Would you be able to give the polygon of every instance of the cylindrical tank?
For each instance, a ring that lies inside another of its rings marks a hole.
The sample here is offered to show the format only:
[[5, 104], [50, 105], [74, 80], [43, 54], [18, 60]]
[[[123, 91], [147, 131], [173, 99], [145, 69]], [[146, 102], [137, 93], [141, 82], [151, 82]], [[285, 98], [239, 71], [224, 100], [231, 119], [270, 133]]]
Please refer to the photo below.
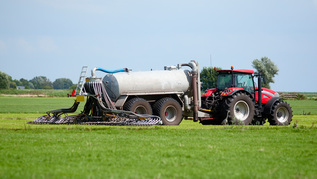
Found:
[[177, 69], [172, 70], [156, 71], [134, 72], [124, 72], [120, 73], [108, 74], [103, 78], [103, 82], [106, 88], [108, 94], [111, 100], [115, 101], [122, 95], [148, 95], [178, 93], [188, 93], [191, 89], [191, 84], [192, 78], [189, 70]]

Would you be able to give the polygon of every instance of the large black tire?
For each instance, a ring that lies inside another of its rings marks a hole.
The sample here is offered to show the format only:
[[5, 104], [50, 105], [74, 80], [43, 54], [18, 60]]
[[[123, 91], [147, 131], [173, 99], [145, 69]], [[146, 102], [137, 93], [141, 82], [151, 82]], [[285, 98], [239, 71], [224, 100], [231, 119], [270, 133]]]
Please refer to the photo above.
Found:
[[157, 101], [153, 106], [153, 108], [154, 114], [160, 116], [162, 120], [164, 125], [179, 125], [183, 118], [182, 115], [182, 110], [181, 106], [175, 99], [167, 97], [168, 98], [163, 98]]
[[141, 98], [132, 98], [124, 104], [123, 109], [127, 111], [131, 111], [136, 113], [139, 114], [150, 114], [150, 116], [153, 112], [152, 113], [152, 108], [150, 104], [145, 99]]
[[268, 120], [271, 126], [272, 125], [289, 125], [292, 120], [293, 115], [292, 112], [293, 112], [289, 104], [283, 101], [277, 101], [272, 107], [268, 116]]
[[252, 100], [247, 94], [243, 93], [237, 93], [227, 98], [225, 104], [225, 108], [226, 110], [224, 116], [225, 116], [229, 117], [227, 119], [229, 124], [246, 125], [250, 125], [254, 117], [254, 112], [255, 112], [254, 108], [254, 104]]

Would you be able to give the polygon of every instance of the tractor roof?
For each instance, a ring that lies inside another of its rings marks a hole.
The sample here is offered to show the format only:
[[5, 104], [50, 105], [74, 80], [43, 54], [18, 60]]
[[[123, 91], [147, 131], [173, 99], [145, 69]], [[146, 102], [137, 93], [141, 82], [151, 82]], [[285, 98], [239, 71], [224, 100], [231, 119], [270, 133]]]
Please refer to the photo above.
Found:
[[[236, 69], [238, 70], [234, 69], [232, 71], [238, 73], [245, 73], [252, 74], [255, 72], [253, 70], [243, 69]], [[217, 72], [231, 72], [231, 70], [232, 69], [226, 69], [222, 70], [217, 70]]]

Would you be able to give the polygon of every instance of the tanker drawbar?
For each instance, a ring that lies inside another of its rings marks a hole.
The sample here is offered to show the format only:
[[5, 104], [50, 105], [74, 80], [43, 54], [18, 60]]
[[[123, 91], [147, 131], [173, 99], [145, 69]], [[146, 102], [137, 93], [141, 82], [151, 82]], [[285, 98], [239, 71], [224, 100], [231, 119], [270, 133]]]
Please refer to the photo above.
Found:
[[[75, 124], [98, 125], [124, 125], [143, 126], [158, 125], [162, 124], [162, 120], [159, 116], [144, 114], [138, 114], [130, 111], [118, 110], [113, 103], [109, 97], [103, 83], [102, 84], [101, 78], [96, 78], [94, 75], [94, 71], [97, 70], [109, 73], [115, 73], [127, 71], [127, 69], [112, 71], [108, 71], [101, 69], [94, 69], [91, 78], [85, 78], [85, 82], [82, 84], [78, 83], [77, 89], [80, 89], [76, 93], [76, 99], [72, 107], [68, 108], [53, 110], [46, 112], [47, 114], [38, 118], [33, 121], [27, 122], [30, 124]], [[86, 96], [86, 102], [83, 110], [80, 114], [74, 115], [67, 115], [70, 113], [75, 113], [80, 103], [84, 101]]]

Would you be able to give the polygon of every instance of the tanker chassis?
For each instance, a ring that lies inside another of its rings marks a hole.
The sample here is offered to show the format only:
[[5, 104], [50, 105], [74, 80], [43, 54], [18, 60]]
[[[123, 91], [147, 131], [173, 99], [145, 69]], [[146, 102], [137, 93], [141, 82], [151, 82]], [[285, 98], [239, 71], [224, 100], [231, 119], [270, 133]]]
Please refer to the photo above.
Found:
[[[165, 66], [164, 70], [156, 71], [151, 71], [133, 72], [127, 69], [123, 69], [112, 71], [105, 70], [101, 68], [94, 68], [91, 73], [91, 78], [84, 77], [85, 81], [79, 82], [76, 90], [77, 98], [74, 104], [71, 108], [48, 111], [46, 115], [39, 118], [31, 123], [72, 123], [136, 125], [151, 125], [155, 124], [174, 125], [180, 124], [183, 119], [191, 119], [196, 122], [199, 121], [204, 125], [211, 124], [240, 124], [244, 125], [255, 124], [263, 125], [267, 118], [270, 125], [289, 125], [292, 119], [292, 110], [290, 106], [279, 97], [278, 93], [270, 89], [262, 88], [261, 74], [254, 74], [254, 70], [235, 70], [232, 66], [230, 70], [217, 70], [218, 79], [216, 88], [206, 90], [201, 96], [201, 88], [199, 68], [198, 62], [190, 61], [189, 63], [172, 66]], [[88, 97], [83, 111], [80, 115], [67, 116], [61, 119], [61, 115], [76, 111], [78, 104], [84, 99], [78, 100], [78, 96], [82, 98], [84, 96]], [[96, 77], [95, 71], [102, 71], [107, 73], [103, 79]], [[258, 86], [255, 86], [254, 78], [258, 78]]]

